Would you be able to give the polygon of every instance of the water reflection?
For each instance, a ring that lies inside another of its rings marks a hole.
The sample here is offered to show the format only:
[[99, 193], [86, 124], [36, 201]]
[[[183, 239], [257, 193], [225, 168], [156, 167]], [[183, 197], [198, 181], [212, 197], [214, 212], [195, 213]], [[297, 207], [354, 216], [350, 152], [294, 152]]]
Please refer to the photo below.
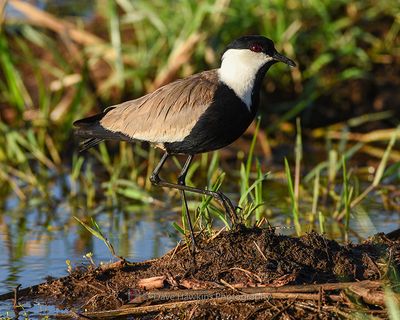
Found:
[[[8, 292], [20, 284], [26, 287], [43, 282], [47, 276], [59, 277], [67, 274], [66, 258], [70, 260], [73, 266], [90, 263], [82, 257], [87, 253], [92, 252], [95, 263], [113, 261], [113, 257], [103, 242], [93, 236], [74, 219], [72, 215], [81, 216], [86, 215], [93, 216], [113, 245], [119, 255], [126, 257], [132, 261], [140, 261], [160, 256], [176, 245], [178, 239], [169, 221], [177, 219], [176, 214], [172, 212], [157, 212], [148, 207], [137, 207], [132, 211], [128, 212], [115, 209], [92, 212], [69, 207], [67, 202], [60, 202], [57, 207], [52, 206], [48, 207], [39, 202], [30, 202], [38, 205], [24, 206], [16, 198], [12, 197], [7, 200], [3, 211], [0, 215], [0, 294]], [[0, 316], [12, 315], [12, 305], [10, 301], [0, 302]], [[29, 306], [29, 312], [37, 315], [54, 311], [39, 305]], [[53, 195], [60, 195], [59, 190], [55, 190]]]

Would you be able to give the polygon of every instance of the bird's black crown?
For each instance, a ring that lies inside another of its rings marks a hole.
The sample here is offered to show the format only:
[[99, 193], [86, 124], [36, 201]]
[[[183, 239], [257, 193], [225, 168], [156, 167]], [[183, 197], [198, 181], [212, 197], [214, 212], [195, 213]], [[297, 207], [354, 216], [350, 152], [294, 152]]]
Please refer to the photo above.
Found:
[[243, 36], [235, 40], [228, 45], [225, 50], [226, 51], [230, 49], [248, 49], [255, 52], [262, 52], [272, 57], [276, 52], [273, 41], [263, 36], [257, 35], [249, 35], [247, 36]]

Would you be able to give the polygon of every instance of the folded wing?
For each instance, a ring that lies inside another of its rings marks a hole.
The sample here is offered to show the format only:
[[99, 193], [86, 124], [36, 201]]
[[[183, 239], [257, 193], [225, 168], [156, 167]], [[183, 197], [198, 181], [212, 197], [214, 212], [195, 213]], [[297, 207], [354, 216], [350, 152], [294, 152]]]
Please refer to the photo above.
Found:
[[147, 141], [155, 143], [172, 142], [182, 141], [190, 132], [199, 118], [212, 103], [218, 84], [218, 76], [216, 70], [209, 70], [169, 84], [159, 89], [136, 100], [128, 101], [116, 106], [106, 113], [99, 121], [100, 126], [109, 131], [121, 134], [132, 139]]

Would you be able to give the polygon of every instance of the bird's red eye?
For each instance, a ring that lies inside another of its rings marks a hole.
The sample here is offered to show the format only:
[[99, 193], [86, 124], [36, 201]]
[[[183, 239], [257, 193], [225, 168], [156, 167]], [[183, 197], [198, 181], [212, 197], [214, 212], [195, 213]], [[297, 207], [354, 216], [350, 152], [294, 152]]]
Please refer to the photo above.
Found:
[[250, 47], [250, 50], [254, 52], [262, 52], [263, 50], [263, 48], [261, 44], [258, 43], [254, 43], [256, 44], [252, 44]]

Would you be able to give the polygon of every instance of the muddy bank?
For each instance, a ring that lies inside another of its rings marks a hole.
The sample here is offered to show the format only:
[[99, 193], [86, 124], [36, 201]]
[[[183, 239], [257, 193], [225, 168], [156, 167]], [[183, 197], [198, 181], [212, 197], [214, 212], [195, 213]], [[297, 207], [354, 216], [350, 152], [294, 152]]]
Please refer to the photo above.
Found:
[[[357, 286], [355, 290], [377, 290], [374, 298], [383, 293], [380, 281], [388, 278], [399, 265], [400, 242], [391, 240], [381, 233], [360, 244], [341, 245], [318, 234], [313, 232], [299, 238], [280, 235], [269, 229], [243, 229], [233, 232], [223, 232], [211, 239], [199, 239], [197, 251], [193, 257], [185, 245], [181, 245], [160, 258], [140, 263], [130, 263], [123, 261], [97, 268], [83, 267], [74, 270], [69, 276], [42, 284], [30, 295], [29, 299], [41, 299], [78, 312], [104, 311], [116, 309], [143, 308], [156, 307], [144, 310], [148, 317], [172, 315], [185, 318], [189, 316], [197, 318], [226, 316], [230, 314], [243, 315], [252, 318], [270, 318], [280, 310], [284, 310], [293, 316], [305, 318], [313, 310], [329, 317], [337, 314], [338, 303], [343, 309], [350, 308], [339, 291], [349, 288], [351, 284], [342, 287], [336, 283], [351, 282]], [[379, 315], [383, 298], [379, 296], [381, 300], [372, 300], [373, 308], [368, 311]], [[361, 289], [355, 281], [380, 280], [376, 282], [360, 282]], [[249, 300], [237, 298], [248, 293]], [[325, 299], [321, 294], [321, 290], [330, 296]], [[190, 299], [199, 300], [196, 304], [188, 303]], [[166, 309], [157, 307], [164, 304], [168, 305]], [[364, 296], [364, 303], [372, 303]], [[196, 297], [196, 292], [203, 297]], [[179, 297], [175, 293], [183, 293]], [[299, 307], [301, 301], [304, 305]]]

